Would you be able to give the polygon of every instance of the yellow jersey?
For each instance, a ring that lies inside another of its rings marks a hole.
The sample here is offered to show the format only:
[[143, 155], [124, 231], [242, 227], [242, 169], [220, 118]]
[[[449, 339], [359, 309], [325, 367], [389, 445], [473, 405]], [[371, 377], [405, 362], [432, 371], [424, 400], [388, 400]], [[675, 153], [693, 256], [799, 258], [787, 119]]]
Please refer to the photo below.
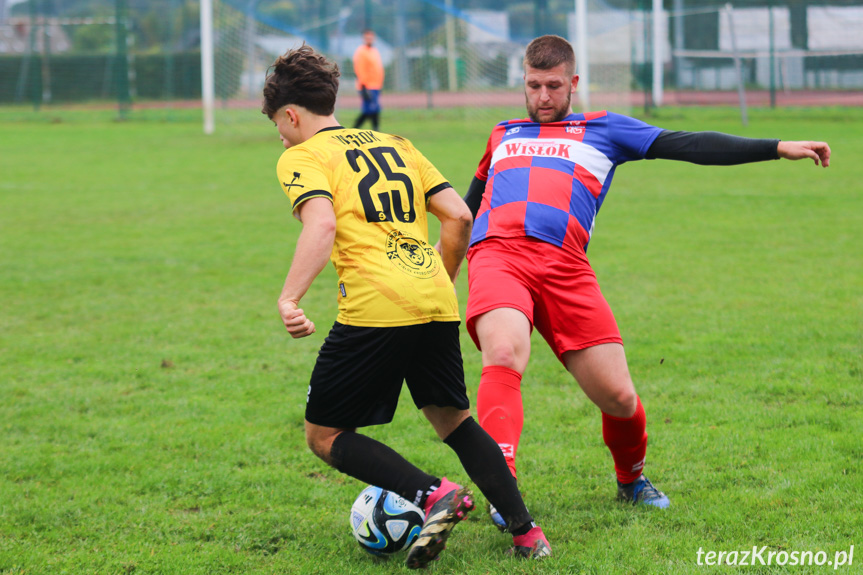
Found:
[[438, 253], [428, 242], [427, 200], [434, 194], [450, 186], [437, 169], [407, 140], [401, 137], [368, 130], [343, 128], [339, 126], [322, 130], [303, 143], [285, 150], [278, 163], [277, 174], [284, 191], [290, 199], [294, 215], [301, 202], [321, 196], [332, 201], [336, 219], [336, 233], [331, 259], [338, 275], [338, 322], [346, 325], [380, 327], [411, 325], [437, 321], [456, 321], [460, 320], [454, 288]]

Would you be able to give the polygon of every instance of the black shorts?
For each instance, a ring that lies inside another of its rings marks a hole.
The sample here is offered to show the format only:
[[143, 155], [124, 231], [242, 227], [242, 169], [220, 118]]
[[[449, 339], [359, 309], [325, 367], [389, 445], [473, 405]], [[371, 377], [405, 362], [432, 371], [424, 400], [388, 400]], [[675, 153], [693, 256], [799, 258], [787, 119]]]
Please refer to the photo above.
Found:
[[430, 405], [468, 409], [469, 403], [466, 390], [459, 337], [459, 322], [439, 322], [397, 327], [368, 327], [348, 326], [335, 322], [322, 346], [309, 385], [305, 417], [310, 423], [326, 427], [350, 428], [389, 423], [393, 419], [403, 382], [406, 382], [417, 409]]

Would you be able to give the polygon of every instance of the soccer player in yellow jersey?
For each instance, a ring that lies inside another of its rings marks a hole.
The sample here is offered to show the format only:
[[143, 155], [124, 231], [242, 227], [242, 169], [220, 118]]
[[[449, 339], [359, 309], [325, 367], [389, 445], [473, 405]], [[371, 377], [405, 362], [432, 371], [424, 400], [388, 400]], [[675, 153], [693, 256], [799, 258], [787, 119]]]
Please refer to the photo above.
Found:
[[[455, 451], [468, 475], [505, 519], [513, 538], [513, 555], [536, 559], [552, 554], [547, 540], [528, 512], [498, 446], [470, 415], [459, 341], [459, 314], [453, 284], [466, 251], [473, 218], [468, 207], [433, 165], [405, 138], [367, 130], [342, 128], [334, 116], [339, 74], [338, 66], [305, 45], [278, 58], [265, 82], [263, 112], [275, 123], [286, 150], [278, 161], [277, 176], [303, 228], [277, 305], [286, 329], [294, 339], [311, 335], [317, 329], [298, 304], [329, 259], [338, 273], [338, 285], [333, 287], [340, 311], [319, 353], [308, 388], [305, 422], [307, 444], [317, 456], [344, 474], [396, 493], [422, 508], [426, 516], [421, 534], [408, 553], [407, 566], [421, 568], [442, 552], [452, 528], [474, 507], [470, 490], [444, 478], [425, 473], [384, 444], [357, 432], [357, 428], [392, 422], [403, 382], [441, 439]], [[441, 223], [440, 253], [428, 244], [427, 215], [430, 211]]]

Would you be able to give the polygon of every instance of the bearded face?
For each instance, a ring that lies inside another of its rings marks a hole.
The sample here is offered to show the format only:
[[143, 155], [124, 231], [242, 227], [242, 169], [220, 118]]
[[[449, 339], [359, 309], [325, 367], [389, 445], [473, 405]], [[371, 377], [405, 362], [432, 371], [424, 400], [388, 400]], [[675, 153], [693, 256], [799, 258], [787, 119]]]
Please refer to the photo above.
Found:
[[526, 65], [524, 79], [526, 106], [529, 118], [534, 122], [543, 123], [560, 121], [571, 113], [571, 97], [577, 86], [578, 76], [569, 74], [565, 63], [546, 70], [537, 69]]

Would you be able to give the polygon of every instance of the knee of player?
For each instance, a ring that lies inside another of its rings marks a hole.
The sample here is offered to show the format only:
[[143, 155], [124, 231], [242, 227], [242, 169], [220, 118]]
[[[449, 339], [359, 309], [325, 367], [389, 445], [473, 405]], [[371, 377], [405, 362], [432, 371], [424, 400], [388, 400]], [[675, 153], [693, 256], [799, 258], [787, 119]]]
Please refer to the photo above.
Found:
[[605, 405], [601, 407], [604, 412], [617, 417], [630, 417], [635, 413], [638, 399], [634, 389], [628, 388], [613, 391], [606, 397]]
[[514, 346], [509, 342], [498, 342], [491, 345], [483, 345], [483, 353], [485, 365], [491, 365], [503, 367], [515, 370], [520, 372], [520, 359]]

